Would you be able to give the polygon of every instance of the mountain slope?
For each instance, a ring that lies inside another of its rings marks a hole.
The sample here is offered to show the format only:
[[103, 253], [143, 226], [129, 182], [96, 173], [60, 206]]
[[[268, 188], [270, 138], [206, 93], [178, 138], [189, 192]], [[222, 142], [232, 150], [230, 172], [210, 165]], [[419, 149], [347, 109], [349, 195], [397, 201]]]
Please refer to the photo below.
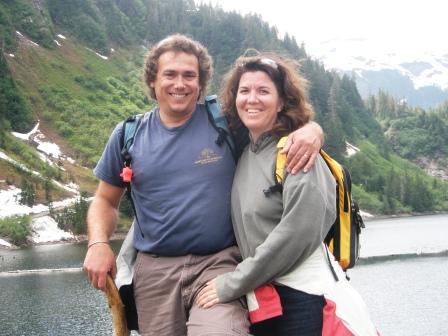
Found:
[[[288, 36], [280, 39], [275, 28], [262, 21], [259, 16], [245, 16], [204, 5], [196, 8], [192, 1], [172, 0], [128, 0], [77, 0], [69, 3], [55, 0], [26, 2], [18, 1], [19, 8], [14, 8], [14, 2], [0, 3], [0, 13], [8, 13], [9, 19], [3, 22], [13, 41], [0, 49], [3, 61], [0, 98], [12, 107], [17, 105], [16, 114], [7, 109], [1, 110], [0, 151], [44, 177], [40, 179], [6, 160], [0, 160], [0, 188], [4, 189], [11, 185], [18, 187], [25, 184], [36, 187], [36, 201], [49, 202], [48, 197], [54, 200], [67, 196], [56, 182], [66, 184], [73, 182], [80, 185], [80, 191], [93, 192], [95, 184], [90, 169], [96, 162], [113, 127], [127, 116], [150, 109], [155, 103], [145, 97], [140, 77], [143, 57], [147, 47], [168, 34], [178, 31], [193, 36], [208, 47], [215, 61], [215, 76], [209, 92], [216, 92], [222, 75], [237, 56], [249, 47], [276, 51], [302, 61], [302, 70], [310, 85], [310, 97], [316, 112], [316, 118], [326, 133], [326, 149], [340, 161], [355, 166], [357, 154], [347, 160], [345, 154], [347, 141], [354, 144], [367, 143], [367, 148], [386, 160], [390, 159], [391, 150], [374, 115], [367, 109], [352, 79], [326, 70], [322, 64], [308, 57], [304, 49]], [[386, 187], [389, 165], [385, 165], [366, 178], [360, 174], [353, 182], [358, 185], [356, 193], [365, 197], [364, 209], [380, 212], [394, 212], [411, 211], [412, 207], [394, 193], [389, 196], [397, 202], [392, 208], [382, 197], [380, 191]], [[49, 141], [58, 144], [63, 154], [75, 160], [57, 158], [53, 160], [56, 165], [47, 164], [35, 150], [36, 142], [16, 139], [10, 131], [28, 132], [39, 122], [39, 128]], [[33, 7], [27, 13], [42, 13], [37, 25], [27, 25], [27, 33], [18, 29], [20, 21], [35, 17], [30, 15], [24, 18], [16, 12], [25, 5]], [[434, 196], [431, 209], [447, 208], [447, 205]], [[77, 22], [92, 26], [97, 35], [84, 30]], [[367, 190], [365, 182], [372, 182], [375, 178], [376, 189]], [[43, 35], [36, 34], [42, 27], [43, 22], [48, 22]], [[366, 160], [366, 165], [373, 167], [374, 161]], [[428, 177], [422, 177], [428, 185], [432, 180]], [[416, 170], [415, 175], [423, 175], [422, 171]], [[395, 167], [397, 173], [405, 168]], [[48, 35], [51, 39], [46, 46]]]

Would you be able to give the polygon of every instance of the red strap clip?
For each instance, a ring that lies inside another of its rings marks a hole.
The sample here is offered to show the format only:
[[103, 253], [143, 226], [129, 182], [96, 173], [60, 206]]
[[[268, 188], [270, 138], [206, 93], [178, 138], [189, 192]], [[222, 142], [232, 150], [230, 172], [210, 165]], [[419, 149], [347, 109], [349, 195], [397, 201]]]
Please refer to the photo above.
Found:
[[120, 175], [122, 178], [123, 182], [128, 183], [130, 183], [132, 179], [133, 173], [132, 169], [129, 167], [125, 167], [122, 169], [122, 173]]

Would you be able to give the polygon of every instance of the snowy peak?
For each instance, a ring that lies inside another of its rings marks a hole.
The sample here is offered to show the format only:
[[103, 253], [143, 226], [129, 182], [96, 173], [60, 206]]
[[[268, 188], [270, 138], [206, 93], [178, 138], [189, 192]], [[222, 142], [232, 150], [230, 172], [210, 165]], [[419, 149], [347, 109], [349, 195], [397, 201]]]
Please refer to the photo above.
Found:
[[[334, 69], [355, 76], [361, 95], [376, 93], [377, 89], [382, 89], [400, 98], [404, 97], [409, 101], [413, 101], [412, 95], [419, 95], [418, 100], [423, 103], [413, 104], [425, 107], [434, 105], [448, 99], [448, 53], [432, 52], [425, 50], [411, 50], [394, 46], [389, 46], [366, 39], [338, 39], [327, 41], [317, 45], [308, 47], [310, 54], [320, 60], [329, 69]], [[393, 84], [396, 88], [390, 88], [387, 84]], [[423, 92], [411, 92], [419, 90]]]
[[377, 45], [372, 41], [365, 39], [339, 39], [337, 40], [330, 40], [313, 47], [311, 51], [325, 64], [327, 68], [345, 71], [354, 71], [365, 70], [369, 71], [388, 70], [395, 70], [411, 79], [414, 84], [415, 90], [424, 86], [436, 86], [444, 90], [448, 89], [448, 54], [439, 55], [425, 51], [420, 52], [401, 50], [394, 51], [383, 45]]

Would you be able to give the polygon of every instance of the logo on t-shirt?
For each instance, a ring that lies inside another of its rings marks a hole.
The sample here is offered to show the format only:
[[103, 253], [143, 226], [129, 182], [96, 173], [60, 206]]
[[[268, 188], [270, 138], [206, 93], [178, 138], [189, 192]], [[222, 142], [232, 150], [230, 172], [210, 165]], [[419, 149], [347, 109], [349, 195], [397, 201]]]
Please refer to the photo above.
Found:
[[222, 159], [222, 156], [219, 155], [215, 153], [212, 149], [206, 148], [202, 150], [197, 161], [195, 161], [195, 164], [200, 164], [202, 165], [211, 163], [216, 162]]

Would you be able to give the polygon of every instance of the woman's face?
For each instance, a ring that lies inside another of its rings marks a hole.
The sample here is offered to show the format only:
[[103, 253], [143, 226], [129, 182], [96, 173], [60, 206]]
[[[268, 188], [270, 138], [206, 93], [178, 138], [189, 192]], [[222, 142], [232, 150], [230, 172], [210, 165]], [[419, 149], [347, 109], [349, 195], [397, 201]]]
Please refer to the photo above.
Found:
[[236, 107], [240, 118], [243, 123], [248, 129], [254, 142], [258, 139], [261, 134], [272, 129], [277, 117], [277, 113], [281, 111], [283, 107], [283, 103], [279, 96], [276, 86], [269, 76], [264, 71], [256, 71], [252, 72], [247, 72], [242, 75], [240, 80], [236, 98]]

